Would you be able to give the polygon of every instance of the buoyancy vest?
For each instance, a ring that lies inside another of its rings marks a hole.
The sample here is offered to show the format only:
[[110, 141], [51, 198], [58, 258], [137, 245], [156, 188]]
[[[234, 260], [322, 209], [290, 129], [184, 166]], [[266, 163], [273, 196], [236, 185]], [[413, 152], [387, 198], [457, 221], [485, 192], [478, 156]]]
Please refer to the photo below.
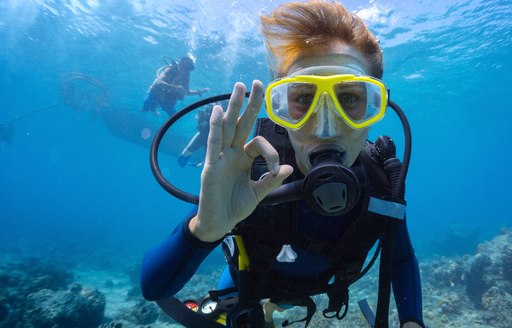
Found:
[[[243, 293], [253, 299], [250, 305], [267, 298], [276, 303], [307, 306], [309, 312], [317, 310], [309, 296], [326, 293], [329, 298], [328, 308], [323, 311], [324, 316], [342, 319], [346, 313], [348, 305], [348, 286], [361, 277], [368, 269], [363, 267], [368, 254], [377, 241], [393, 226], [401, 223], [405, 214], [405, 202], [392, 196], [389, 178], [382, 166], [371, 142], [367, 141], [352, 168], [361, 183], [362, 192], [356, 206], [349, 212], [335, 219], [346, 220], [346, 229], [330, 240], [312, 237], [298, 228], [299, 203], [295, 201], [267, 206], [259, 206], [250, 216], [235, 227], [232, 233], [242, 237], [249, 258], [250, 268], [248, 274], [249, 286], [242, 286], [238, 283], [237, 289], [249, 289]], [[328, 258], [332, 268], [324, 273], [315, 275], [309, 278], [293, 278], [279, 273], [271, 269], [278, 255], [287, 244], [296, 249], [312, 252]], [[265, 137], [279, 153], [280, 163], [292, 165], [295, 171], [285, 182], [303, 178], [296, 164], [294, 151], [288, 138], [286, 130], [267, 119], [259, 119], [255, 134]], [[238, 277], [237, 252], [235, 245], [228, 236], [222, 246], [233, 277]], [[254, 162], [252, 169], [252, 179], [257, 180], [268, 171], [265, 160], [259, 156]], [[308, 313], [308, 317], [302, 320], [308, 323], [312, 315]]]

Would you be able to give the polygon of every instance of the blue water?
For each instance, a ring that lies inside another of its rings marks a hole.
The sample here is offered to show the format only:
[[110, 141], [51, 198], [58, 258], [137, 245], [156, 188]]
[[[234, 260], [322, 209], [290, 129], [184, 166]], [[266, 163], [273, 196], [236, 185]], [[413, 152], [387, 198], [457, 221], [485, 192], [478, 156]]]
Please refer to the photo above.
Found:
[[[77, 111], [61, 103], [60, 80], [64, 73], [79, 72], [99, 80], [108, 91], [109, 106], [136, 118], [130, 122], [149, 122], [157, 127], [165, 118], [139, 112], [147, 89], [166, 56], [178, 59], [189, 52], [198, 60], [191, 78], [191, 88], [211, 87], [209, 96], [230, 91], [235, 81], [269, 80], [264, 50], [258, 30], [258, 13], [268, 12], [284, 1], [233, 1], [219, 6], [220, 1], [122, 1], [72, 0], [55, 1], [33, 0], [29, 1], [3, 0], [0, 5], [0, 123], [54, 104], [53, 108], [10, 122], [15, 131], [9, 143], [0, 138], [0, 247], [18, 249], [23, 255], [38, 254], [49, 247], [82, 253], [104, 248], [116, 251], [118, 256], [138, 259], [149, 246], [165, 237], [189, 209], [189, 205], [171, 197], [155, 182], [149, 167], [149, 140], [118, 137], [103, 122], [87, 112]], [[502, 227], [512, 225], [510, 210], [510, 156], [512, 109], [510, 100], [512, 68], [512, 1], [381, 1], [347, 1], [348, 9], [358, 12], [380, 39], [385, 59], [385, 82], [391, 90], [391, 96], [407, 113], [413, 131], [413, 154], [407, 184], [409, 230], [419, 253], [429, 255], [432, 241], [458, 230], [475, 229], [480, 240], [489, 239]], [[403, 143], [402, 129], [391, 110], [385, 120], [372, 131], [372, 138], [384, 133], [393, 136], [401, 151]], [[173, 176], [179, 184], [197, 183], [200, 170], [187, 167], [186, 173]], [[196, 95], [177, 104], [181, 107], [200, 99]], [[166, 172], [171, 175], [177, 167], [169, 166]]]

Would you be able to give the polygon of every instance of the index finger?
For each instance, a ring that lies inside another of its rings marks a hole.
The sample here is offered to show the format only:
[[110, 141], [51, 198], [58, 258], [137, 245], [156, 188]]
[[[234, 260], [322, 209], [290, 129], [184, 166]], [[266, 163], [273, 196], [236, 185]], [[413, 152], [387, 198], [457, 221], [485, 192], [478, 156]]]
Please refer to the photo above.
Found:
[[252, 86], [247, 106], [238, 121], [236, 132], [233, 140], [232, 147], [242, 147], [246, 143], [254, 125], [254, 123], [259, 113], [262, 104], [263, 98], [263, 94], [264, 88], [262, 82], [258, 80], [254, 80]]

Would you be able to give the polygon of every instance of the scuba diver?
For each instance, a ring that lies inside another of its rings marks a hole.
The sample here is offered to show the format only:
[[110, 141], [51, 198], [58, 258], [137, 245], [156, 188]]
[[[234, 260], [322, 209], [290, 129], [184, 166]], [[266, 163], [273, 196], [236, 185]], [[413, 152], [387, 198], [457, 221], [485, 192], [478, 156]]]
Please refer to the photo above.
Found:
[[206, 149], [207, 141], [210, 128], [210, 119], [214, 105], [218, 105], [223, 106], [227, 106], [227, 101], [220, 101], [208, 104], [205, 109], [201, 110], [196, 114], [195, 119], [197, 122], [196, 128], [197, 132], [191, 139], [187, 145], [183, 150], [181, 154], [178, 159], [178, 164], [182, 167], [186, 166], [187, 164], [199, 167], [203, 164], [203, 161], [192, 163], [189, 162], [190, 157], [197, 151], [201, 149]]
[[189, 57], [185, 56], [177, 63], [173, 61], [170, 65], [166, 65], [158, 70], [156, 79], [147, 91], [147, 95], [143, 105], [142, 112], [151, 111], [158, 115], [160, 113], [156, 110], [159, 106], [170, 115], [174, 114], [177, 101], [182, 99], [187, 95], [201, 95], [209, 90], [209, 88], [204, 88], [197, 90], [190, 90], [189, 87], [190, 73], [195, 67], [194, 61]]
[[[147, 251], [142, 262], [141, 285], [143, 295], [147, 300], [154, 301], [168, 314], [186, 327], [274, 327], [272, 311], [299, 305], [307, 309], [307, 317], [283, 321], [283, 327], [298, 322], [309, 324], [317, 309], [312, 296], [326, 294], [329, 305], [321, 312], [324, 317], [341, 320], [348, 313], [349, 287], [366, 273], [380, 252], [378, 300], [375, 316], [367, 302], [358, 303], [371, 327], [388, 327], [389, 300], [392, 285], [401, 328], [424, 327], [419, 267], [408, 233], [405, 216], [405, 180], [410, 154], [410, 132], [398, 106], [390, 100], [388, 91], [381, 80], [383, 73], [382, 51], [377, 40], [360, 18], [349, 12], [338, 2], [316, 1], [283, 4], [260, 20], [262, 31], [276, 79], [265, 89], [260, 81], [254, 80], [246, 108], [242, 111], [246, 89], [244, 84], [236, 82], [226, 112], [219, 105], [213, 108], [199, 197], [194, 200], [198, 205], [174, 230], [167, 238]], [[174, 297], [190, 279], [203, 261], [220, 244], [228, 262], [216, 289], [197, 301], [180, 301]], [[388, 105], [400, 116], [407, 135], [403, 163], [398, 160], [392, 138], [380, 137], [373, 143], [367, 140], [369, 128], [383, 118]], [[256, 119], [264, 98], [269, 119]], [[376, 249], [369, 263], [365, 262], [372, 248]], [[256, 137], [249, 140], [254, 124]]]
[[[197, 124], [196, 128], [197, 130], [196, 134], [194, 135], [182, 152], [178, 159], [178, 163], [182, 168], [189, 163], [189, 159], [193, 154], [195, 152], [202, 148], [206, 148], [207, 141], [210, 128], [209, 123], [211, 115], [214, 105], [219, 104], [217, 103], [207, 105], [205, 109], [199, 111], [195, 117]], [[200, 162], [193, 165], [199, 167], [204, 163]]]

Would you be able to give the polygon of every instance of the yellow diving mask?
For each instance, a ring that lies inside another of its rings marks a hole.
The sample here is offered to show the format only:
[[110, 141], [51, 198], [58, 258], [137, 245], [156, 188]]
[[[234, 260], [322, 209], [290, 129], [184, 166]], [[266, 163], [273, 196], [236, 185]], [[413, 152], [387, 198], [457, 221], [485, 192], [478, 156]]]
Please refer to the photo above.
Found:
[[[301, 70], [288, 77], [281, 78], [269, 84], [266, 90], [265, 97], [267, 113], [270, 119], [281, 126], [291, 129], [298, 129], [303, 126], [317, 109], [323, 106], [332, 107], [351, 128], [358, 129], [366, 128], [383, 118], [388, 104], [388, 94], [385, 85], [378, 79], [368, 76], [360, 75], [358, 71], [351, 69], [347, 70], [357, 74], [336, 74], [339, 70], [347, 71], [344, 67], [334, 66], [326, 66], [324, 67], [312, 67]], [[331, 71], [330, 76], [323, 73]]]

